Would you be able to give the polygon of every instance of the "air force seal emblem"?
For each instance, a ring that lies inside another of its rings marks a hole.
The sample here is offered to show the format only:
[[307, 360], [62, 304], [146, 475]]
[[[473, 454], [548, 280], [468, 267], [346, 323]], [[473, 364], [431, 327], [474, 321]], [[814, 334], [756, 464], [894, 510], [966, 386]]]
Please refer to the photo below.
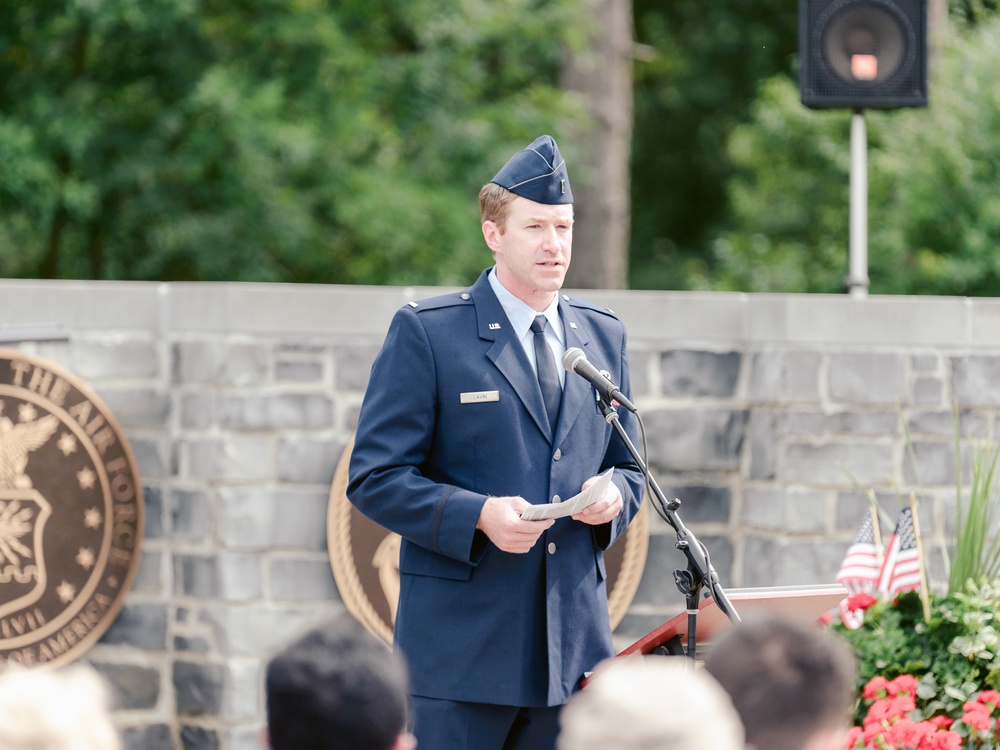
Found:
[[0, 350], [0, 665], [9, 662], [58, 664], [74, 660], [98, 640], [117, 614], [137, 568], [142, 525], [142, 493], [131, 451], [109, 411], [86, 386], [58, 366], [16, 350]]

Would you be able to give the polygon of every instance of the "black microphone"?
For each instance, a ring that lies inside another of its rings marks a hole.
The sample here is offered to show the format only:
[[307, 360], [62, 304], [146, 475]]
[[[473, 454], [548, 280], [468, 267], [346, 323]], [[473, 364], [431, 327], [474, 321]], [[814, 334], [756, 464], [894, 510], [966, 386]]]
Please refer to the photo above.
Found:
[[599, 370], [587, 360], [585, 353], [577, 347], [567, 349], [563, 356], [562, 363], [565, 369], [570, 372], [574, 372], [584, 378], [608, 401], [615, 401], [632, 412], [637, 412], [637, 409], [604, 372]]

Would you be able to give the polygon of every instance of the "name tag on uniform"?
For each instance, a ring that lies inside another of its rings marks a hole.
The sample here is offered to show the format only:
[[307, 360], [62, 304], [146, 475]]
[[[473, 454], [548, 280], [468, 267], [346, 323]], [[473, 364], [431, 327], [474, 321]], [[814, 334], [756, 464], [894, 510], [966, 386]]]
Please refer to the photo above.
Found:
[[491, 390], [493, 391], [465, 392], [460, 394], [460, 403], [464, 404], [477, 403], [494, 402], [499, 401], [499, 390]]

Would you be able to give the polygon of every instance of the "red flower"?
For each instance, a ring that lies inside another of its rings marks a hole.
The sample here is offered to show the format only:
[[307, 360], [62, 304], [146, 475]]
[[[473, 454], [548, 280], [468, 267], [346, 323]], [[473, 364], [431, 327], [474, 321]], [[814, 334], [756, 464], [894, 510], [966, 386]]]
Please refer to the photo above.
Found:
[[888, 695], [893, 696], [903, 693], [907, 693], [914, 694], [918, 682], [915, 677], [909, 674], [905, 674], [897, 677], [887, 684], [886, 688]]
[[846, 603], [846, 608], [851, 611], [861, 610], [865, 610], [875, 604], [878, 601], [870, 593], [862, 591], [848, 597]]
[[918, 723], [905, 718], [901, 718], [893, 724], [885, 734], [886, 739], [897, 748], [918, 748], [926, 736], [936, 733], [937, 729], [927, 721]]
[[941, 729], [946, 729], [952, 726], [955, 720], [944, 715], [938, 715], [929, 719], [930, 722]]
[[977, 731], [986, 731], [992, 728], [993, 722], [988, 710], [981, 704], [971, 701], [964, 704], [965, 712], [962, 716], [962, 721], [971, 728]]
[[977, 696], [976, 701], [981, 704], [988, 705], [990, 712], [1000, 704], [1000, 692], [993, 690], [984, 690]]
[[845, 750], [853, 750], [858, 743], [859, 739], [863, 739], [863, 728], [855, 726], [849, 730], [845, 738]]
[[871, 700], [878, 697], [884, 697], [887, 693], [883, 692], [882, 696], [878, 695], [879, 691], [885, 691], [888, 684], [888, 681], [883, 676], [875, 676], [864, 686], [863, 693], [865, 700]]
[[957, 733], [950, 731], [939, 731], [925, 737], [920, 746], [920, 750], [961, 750], [962, 739]]

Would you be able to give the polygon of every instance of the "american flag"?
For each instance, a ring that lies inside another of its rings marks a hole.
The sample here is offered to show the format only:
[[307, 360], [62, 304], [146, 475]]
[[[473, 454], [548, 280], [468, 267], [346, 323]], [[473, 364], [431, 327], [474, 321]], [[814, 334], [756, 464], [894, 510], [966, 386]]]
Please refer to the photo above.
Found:
[[878, 579], [878, 590], [885, 597], [891, 599], [901, 592], [917, 588], [921, 586], [921, 564], [911, 508], [902, 508], [899, 514], [895, 531], [889, 541]]
[[850, 596], [841, 601], [839, 608], [842, 620], [847, 628], [856, 629], [864, 622], [864, 609], [850, 609], [849, 604], [850, 597], [863, 592], [873, 593], [879, 580], [880, 566], [880, 549], [875, 543], [874, 530], [871, 513], [866, 513], [838, 571], [835, 580], [845, 586]]

